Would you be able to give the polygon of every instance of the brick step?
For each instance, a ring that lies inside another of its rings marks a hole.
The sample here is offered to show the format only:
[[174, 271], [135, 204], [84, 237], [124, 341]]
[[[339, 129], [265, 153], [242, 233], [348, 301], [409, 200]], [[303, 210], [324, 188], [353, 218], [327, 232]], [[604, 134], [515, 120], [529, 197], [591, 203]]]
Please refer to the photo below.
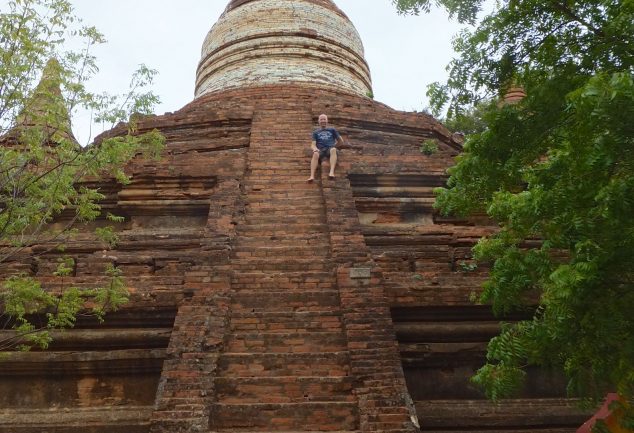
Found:
[[[247, 187], [246, 191], [255, 194], [255, 196], [262, 195], [266, 196], [277, 195], [285, 195], [288, 197], [298, 197], [302, 195], [317, 197], [323, 196], [321, 190], [315, 187], [314, 183], [307, 183], [308, 171], [304, 173], [304, 179], [293, 182], [292, 186], [287, 183], [282, 185], [278, 182], [270, 182], [262, 181], [255, 175], [249, 175], [249, 177], [242, 182]], [[267, 184], [275, 184], [277, 188], [267, 188]]]
[[321, 196], [321, 191], [315, 188], [313, 184], [307, 182], [309, 175], [309, 170], [297, 170], [293, 175], [277, 175], [252, 172], [243, 180], [243, 184], [249, 192], [270, 194], [295, 193], [290, 196], [296, 196], [302, 193], [317, 197]]
[[[260, 431], [257, 433], [279, 433], [282, 431], [285, 433], [324, 433], [320, 431], [300, 430], [277, 430], [275, 431]], [[210, 430], [204, 433], [226, 433], [230, 432], [241, 433], [247, 433], [252, 430], [246, 429], [245, 430], [233, 428], [231, 429], [224, 430], [222, 429], [214, 430]], [[330, 431], [327, 433], [363, 433], [358, 430], [348, 430], [346, 431]], [[393, 433], [410, 433], [409, 429], [402, 431], [396, 431]]]
[[305, 242], [303, 243], [297, 241], [284, 244], [280, 244], [275, 240], [270, 239], [264, 243], [260, 242], [249, 242], [248, 238], [237, 242], [237, 244], [233, 249], [234, 252], [250, 253], [259, 253], [266, 252], [271, 254], [256, 254], [259, 255], [264, 255], [268, 256], [273, 255], [280, 257], [292, 257], [298, 255], [306, 255], [302, 253], [311, 253], [326, 256], [330, 251], [330, 244], [322, 241], [321, 245], [314, 243], [310, 244]]
[[324, 206], [320, 203], [313, 205], [308, 204], [304, 205], [291, 204], [291, 205], [285, 203], [281, 204], [269, 201], [266, 205], [254, 204], [248, 205], [246, 208], [246, 215], [279, 216], [284, 217], [284, 216], [307, 219], [317, 215], [322, 215], [324, 212]]
[[[233, 293], [231, 300], [231, 307], [232, 311], [238, 312], [246, 310], [256, 312], [275, 309], [281, 311], [291, 311], [295, 312], [304, 311], [309, 311], [313, 309], [327, 307], [339, 307], [340, 303], [338, 290], [328, 289], [310, 288], [301, 290], [295, 289], [284, 290], [284, 288], [276, 288], [276, 290], [259, 289], [243, 289]], [[313, 284], [318, 283], [297, 283], [298, 285]], [[232, 284], [232, 289], [235, 290], [235, 284]], [[283, 298], [283, 302], [279, 301]]]
[[311, 188], [309, 189], [304, 189], [300, 190], [294, 189], [290, 189], [287, 191], [270, 191], [266, 190], [258, 191], [251, 191], [247, 196], [247, 203], [257, 202], [258, 203], [264, 203], [270, 201], [285, 203], [304, 204], [307, 198], [320, 198], [321, 200], [322, 195], [321, 191], [318, 191]]
[[257, 211], [253, 212], [247, 211], [245, 218], [245, 224], [278, 224], [282, 230], [287, 225], [303, 225], [313, 223], [326, 223], [326, 216], [322, 211], [316, 212], [299, 212], [293, 209], [286, 209], [286, 212], [269, 212]]
[[263, 152], [257, 153], [251, 153], [249, 156], [249, 167], [252, 172], [266, 172], [272, 170], [286, 170], [293, 171], [296, 173], [309, 171], [310, 164], [312, 155], [312, 151], [308, 150], [304, 153], [303, 151], [298, 154], [290, 155], [292, 154], [277, 155], [280, 157], [272, 157], [269, 153], [268, 155]]
[[321, 221], [325, 219], [322, 216], [309, 219], [302, 219], [297, 216], [294, 220], [278, 222], [279, 218], [273, 218], [261, 217], [251, 218], [247, 217], [247, 221], [243, 222], [236, 227], [238, 238], [243, 237], [246, 241], [250, 241], [249, 237], [266, 236], [273, 236], [277, 238], [314, 239], [317, 237], [323, 241], [330, 240], [330, 234], [327, 225]]
[[249, 166], [253, 171], [260, 170], [266, 171], [282, 169], [293, 169], [297, 172], [299, 168], [304, 169], [310, 162], [311, 150], [298, 148], [292, 149], [285, 148], [282, 146], [298, 146], [293, 144], [280, 145], [276, 144], [273, 149], [270, 147], [261, 149], [253, 146], [254, 141], [252, 137], [251, 141], [252, 145], [249, 151]]
[[285, 164], [274, 166], [268, 163], [264, 165], [258, 163], [257, 165], [251, 160], [249, 166], [251, 170], [250, 175], [263, 176], [277, 176], [281, 177], [288, 176], [295, 176], [304, 175], [307, 179], [306, 173], [309, 173], [309, 159], [305, 165], [301, 163], [298, 166], [296, 160], [291, 160], [289, 164]]
[[247, 247], [254, 247], [266, 248], [271, 247], [275, 248], [290, 247], [330, 248], [330, 238], [322, 233], [313, 233], [309, 234], [299, 233], [287, 233], [284, 237], [276, 236], [263, 236], [239, 237], [236, 242], [236, 248]]
[[[305, 138], [300, 135], [300, 130], [295, 126], [288, 130], [288, 132], [275, 125], [275, 140], [265, 137], [259, 138], [256, 134], [252, 136], [251, 142], [252, 144], [249, 151], [250, 154], [257, 153], [268, 156], [270, 159], [280, 160], [284, 158], [297, 158], [304, 157], [311, 147], [307, 144]], [[265, 160], [256, 159], [257, 162], [265, 162]]]
[[[289, 115], [289, 119], [284, 119], [284, 123], [280, 124], [279, 120], [271, 116], [254, 119], [254, 125], [257, 125], [252, 130], [252, 137], [257, 138], [256, 144], [261, 144], [264, 149], [268, 149], [269, 153], [272, 148], [278, 148], [282, 153], [296, 152], [304, 147], [308, 147], [306, 137], [309, 133], [304, 132], [304, 128], [311, 127], [305, 120], [297, 116], [292, 113], [298, 113], [299, 108], [292, 107], [292, 111], [284, 110], [284, 116]], [[260, 131], [271, 131], [272, 126], [276, 132], [274, 138], [265, 134], [261, 134]], [[280, 113], [281, 110], [271, 108], [271, 112]], [[256, 128], [259, 122], [265, 128], [261, 129]], [[288, 147], [291, 143], [296, 147]]]
[[283, 265], [290, 264], [298, 264], [307, 265], [312, 264], [318, 261], [318, 263], [326, 265], [330, 264], [326, 257], [296, 257], [292, 254], [288, 255], [284, 255], [278, 254], [278, 257], [259, 257], [235, 259], [232, 264], [232, 266], [238, 266], [242, 264], [279, 264]]
[[313, 228], [318, 225], [325, 225], [326, 221], [325, 215], [321, 214], [294, 214], [288, 213], [284, 215], [273, 215], [264, 213], [256, 214], [247, 213], [242, 224], [238, 226], [238, 230], [245, 226], [257, 226], [266, 225], [277, 226], [276, 230], [280, 233], [303, 233], [307, 234], [320, 233], [325, 236], [329, 233], [326, 229], [316, 230]]
[[[261, 125], [266, 127], [261, 129], [253, 128], [253, 135], [261, 139], [259, 142], [278, 143], [283, 143], [276, 132], [282, 131], [284, 137], [288, 136], [290, 140], [307, 146], [305, 137], [311, 133], [303, 132], [305, 127], [312, 131], [312, 125], [310, 115], [306, 112], [301, 110], [307, 107], [299, 105], [289, 105], [285, 104], [282, 106], [266, 107], [264, 111], [259, 111], [254, 120], [254, 125], [259, 126]], [[271, 131], [271, 122], [275, 128], [275, 138], [271, 140], [271, 136], [264, 133], [259, 132], [262, 131], [266, 132]]]
[[[303, 192], [305, 197], [310, 198], [311, 201], [323, 200], [321, 190], [313, 183], [307, 183], [308, 173], [289, 179], [282, 178], [276, 179], [271, 179], [255, 178], [244, 182], [247, 192], [264, 192], [278, 194], [287, 191], [295, 190], [298, 192]], [[298, 194], [294, 196], [300, 196]]]
[[[259, 174], [271, 176], [276, 175], [283, 176], [308, 172], [311, 160], [309, 155], [304, 155], [303, 152], [293, 154], [287, 153], [273, 156], [269, 153], [256, 151], [249, 152], [248, 166], [251, 174]], [[277, 148], [275, 152], [279, 151]]]
[[345, 337], [341, 331], [333, 332], [313, 332], [289, 333], [237, 333], [229, 337], [225, 350], [232, 353], [302, 353], [325, 352], [338, 352], [346, 349], [346, 341]]
[[353, 402], [304, 402], [300, 403], [240, 404], [230, 404], [214, 403], [211, 408], [211, 429], [242, 429], [252, 431], [262, 431], [273, 430], [277, 431], [302, 430], [335, 431], [342, 430], [354, 430], [358, 428], [358, 411], [357, 404]]
[[[264, 107], [264, 111], [258, 111], [254, 118], [254, 125], [264, 127], [261, 129], [253, 128], [255, 136], [261, 137], [261, 141], [274, 142], [278, 142], [278, 136], [277, 131], [280, 129], [289, 135], [293, 140], [306, 145], [306, 137], [309, 133], [303, 132], [305, 127], [312, 131], [312, 118], [307, 111], [302, 111], [307, 108], [305, 105], [293, 104], [285, 102]], [[272, 140], [270, 135], [266, 134], [271, 130], [271, 126], [275, 127], [275, 141]]]
[[261, 156], [262, 159], [256, 158], [252, 158], [249, 162], [250, 167], [266, 169], [283, 165], [273, 163], [299, 163], [310, 162], [309, 148], [297, 150], [299, 149], [286, 150], [285, 147], [292, 146], [294, 145], [290, 143], [282, 144], [282, 141], [276, 141], [277, 144], [273, 150], [271, 147], [264, 147], [262, 151], [252, 146], [248, 156]]
[[245, 333], [256, 332], [265, 333], [288, 332], [313, 332], [338, 331], [342, 329], [342, 319], [339, 311], [327, 311], [291, 312], [278, 311], [276, 312], [231, 312], [230, 325], [231, 332], [238, 333], [242, 332]]
[[280, 229], [285, 229], [289, 226], [301, 227], [318, 223], [325, 224], [325, 216], [323, 212], [312, 214], [295, 213], [290, 211], [290, 210], [284, 214], [272, 214], [264, 213], [258, 214], [246, 213], [246, 224], [277, 224]]
[[304, 192], [305, 196], [309, 197], [314, 200], [322, 199], [321, 191], [312, 184], [307, 182], [309, 173], [304, 173], [293, 178], [287, 177], [269, 178], [271, 179], [256, 176], [244, 181], [244, 185], [247, 191], [279, 193], [284, 191], [288, 191], [295, 189]]
[[[258, 170], [251, 167], [251, 172], [248, 179], [246, 180], [246, 184], [262, 182], [266, 182], [279, 183], [283, 181], [294, 182], [306, 182], [309, 172], [309, 166], [308, 165], [300, 167], [301, 169], [294, 168], [294, 169], [282, 173], [280, 172], [274, 172], [271, 170]], [[294, 162], [281, 162], [279, 166], [291, 166], [295, 164]]]
[[[281, 119], [271, 115], [266, 115], [260, 116], [259, 112], [254, 119], [253, 136], [258, 138], [257, 143], [263, 143], [268, 150], [276, 144], [283, 145], [288, 143], [289, 141], [295, 143], [296, 148], [284, 148], [285, 151], [294, 150], [303, 146], [308, 146], [306, 142], [306, 136], [311, 133], [304, 132], [304, 128], [312, 128], [308, 118], [299, 116], [303, 107], [295, 106], [286, 106], [282, 107], [267, 107], [268, 113], [280, 113], [279, 116], [290, 116], [287, 118]], [[273, 139], [269, 134], [273, 127], [275, 131], [275, 136]], [[280, 131], [281, 135], [277, 133]]]
[[323, 209], [323, 199], [321, 194], [302, 194], [296, 198], [301, 199], [301, 201], [293, 198], [274, 196], [265, 196], [249, 197], [253, 193], [250, 193], [248, 197], [247, 206], [248, 209], [255, 209], [259, 206], [263, 208], [271, 209], [275, 210], [292, 209], [318, 208]]
[[311, 213], [322, 212], [324, 207], [321, 195], [304, 194], [297, 197], [302, 199], [300, 200], [290, 200], [287, 198], [274, 196], [266, 197], [259, 196], [257, 197], [249, 197], [248, 194], [246, 200], [247, 206], [247, 211], [250, 212], [261, 210], [274, 211], [288, 211], [292, 210], [303, 211]]
[[[305, 204], [299, 204], [296, 202], [290, 202], [280, 199], [279, 201], [273, 200], [267, 200], [265, 205], [262, 203], [253, 203], [247, 207], [246, 212], [247, 215], [257, 215], [286, 216], [291, 215], [296, 218], [299, 217], [305, 222], [309, 218], [316, 216], [325, 216], [324, 206], [321, 204], [314, 205], [309, 203]], [[305, 198], [304, 200], [310, 200], [312, 199]]]
[[275, 125], [275, 135], [276, 137], [274, 141], [269, 138], [260, 138], [255, 135], [251, 135], [251, 145], [249, 149], [250, 162], [261, 164], [266, 164], [267, 160], [271, 161], [280, 162], [286, 160], [300, 161], [306, 159], [309, 155], [310, 149], [305, 140], [298, 140], [297, 129], [293, 130], [290, 134], [285, 135], [283, 130], [279, 130]]
[[245, 200], [248, 206], [266, 206], [280, 209], [285, 208], [300, 208], [304, 206], [319, 206], [323, 207], [323, 197], [320, 191], [302, 191], [298, 194], [293, 194], [288, 196], [284, 193], [277, 193], [270, 191], [263, 195], [261, 191], [257, 191], [257, 196], [255, 192], [247, 193]]
[[267, 283], [304, 282], [306, 283], [319, 282], [332, 279], [334, 276], [334, 272], [330, 270], [326, 271], [309, 270], [297, 271], [286, 271], [282, 272], [275, 270], [259, 270], [246, 272], [234, 270], [232, 280], [239, 284], [245, 284], [251, 282]]
[[301, 181], [301, 175], [305, 176], [304, 181], [307, 179], [310, 169], [310, 159], [298, 158], [294, 158], [277, 159], [269, 159], [266, 166], [258, 165], [254, 165], [253, 160], [249, 161], [249, 179], [257, 179], [261, 176], [270, 179], [289, 177], [295, 178], [299, 181]]
[[247, 209], [250, 211], [259, 209], [273, 211], [278, 211], [290, 208], [295, 209], [306, 210], [310, 209], [319, 210], [323, 209], [323, 203], [316, 198], [313, 200], [306, 201], [306, 196], [303, 201], [295, 200], [289, 200], [283, 197], [275, 198], [268, 198], [262, 197], [253, 198], [247, 197]]
[[307, 197], [321, 197], [321, 192], [315, 183], [307, 183], [308, 173], [303, 181], [297, 180], [290, 185], [287, 183], [271, 183], [263, 181], [257, 181], [257, 179], [250, 179], [245, 182], [248, 192], [254, 191], [259, 192], [266, 191], [272, 193], [281, 193], [285, 192], [290, 193], [291, 190], [295, 190], [292, 196], [298, 196], [300, 192], [308, 192]]
[[241, 224], [237, 226], [238, 236], [242, 235], [247, 236], [258, 235], [262, 236], [266, 235], [275, 236], [282, 236], [286, 234], [303, 234], [309, 237], [319, 233], [320, 234], [328, 233], [328, 225], [320, 222], [308, 222], [304, 221], [304, 223], [300, 223], [285, 225], [273, 223], [252, 222], [247, 224]]
[[[240, 239], [234, 248], [233, 252], [250, 252], [259, 253], [253, 255], [260, 255], [271, 256], [272, 254], [261, 254], [264, 252], [273, 253], [278, 256], [285, 256], [298, 254], [301, 255], [307, 255], [304, 253], [311, 253], [325, 258], [330, 255], [331, 247], [328, 241], [323, 241], [319, 243], [313, 241], [311, 242], [304, 239], [297, 239], [293, 240], [285, 239], [270, 239], [270, 235], [266, 241], [259, 241], [246, 239]], [[263, 242], [268, 243], [272, 247], [263, 246]]]
[[262, 258], [267, 257], [273, 258], [286, 257], [294, 257], [298, 258], [302, 257], [319, 258], [328, 258], [330, 251], [330, 247], [328, 246], [317, 247], [313, 246], [295, 247], [289, 246], [275, 247], [239, 246], [233, 249], [234, 256], [239, 258], [258, 257]]
[[[259, 185], [274, 184], [281, 184], [281, 181], [288, 175], [279, 175], [263, 173], [260, 172], [256, 169], [251, 169], [251, 171], [244, 180], [243, 184], [250, 187]], [[307, 192], [311, 191], [316, 192], [313, 184], [307, 182], [309, 175], [309, 167], [302, 164], [300, 168], [296, 168], [294, 174], [289, 176], [299, 188], [293, 190], [296, 192], [299, 191], [303, 191]], [[293, 167], [294, 163], [280, 163], [278, 167]], [[286, 186], [286, 190], [290, 192], [289, 184], [287, 182]], [[262, 191], [270, 191], [266, 189]]]
[[287, 250], [282, 249], [276, 250], [271, 250], [260, 248], [245, 248], [245, 251], [234, 251], [234, 257], [242, 259], [255, 258], [277, 258], [283, 256], [300, 258], [312, 258], [316, 260], [326, 258], [329, 256], [330, 248], [323, 247], [319, 249], [294, 250], [290, 248]]
[[[274, 257], [243, 257], [234, 259], [232, 265], [236, 269], [240, 269], [241, 265], [255, 265], [260, 264], [265, 266], [280, 265], [295, 265], [306, 266], [296, 269], [299, 270], [321, 269], [323, 268], [307, 267], [307, 266], [317, 264], [321, 266], [327, 265], [328, 257], [326, 257], [322, 254], [314, 253], [316, 254], [301, 257], [291, 254], [285, 255], [279, 254]], [[271, 269], [267, 267], [261, 269]]]
[[237, 237], [237, 241], [253, 242], [259, 238], [265, 238], [269, 245], [271, 240], [283, 240], [316, 241], [321, 242], [330, 241], [328, 226], [329, 225], [315, 221], [303, 220], [301, 225], [296, 224], [282, 225], [278, 224], [250, 223], [242, 223], [237, 226], [238, 233], [246, 235], [241, 238]]
[[332, 268], [332, 265], [323, 261], [322, 258], [310, 259], [282, 259], [244, 258], [240, 258], [233, 261], [234, 269], [238, 272], [246, 272], [262, 270], [265, 271], [272, 271], [285, 272], [290, 271], [294, 272], [309, 271], [326, 271]]
[[[312, 248], [313, 254], [300, 255], [293, 252], [287, 253], [283, 253], [280, 249], [279, 253], [272, 256], [262, 257], [247, 257], [235, 258], [232, 263], [233, 268], [234, 267], [242, 265], [261, 264], [269, 266], [273, 264], [277, 264], [284, 265], [293, 264], [308, 265], [318, 263], [323, 264], [328, 261], [329, 249], [325, 249], [322, 253], [318, 252], [316, 248]], [[241, 251], [244, 252], [263, 251], [260, 247], [258, 250], [252, 249], [249, 251]], [[306, 248], [302, 251], [310, 253], [311, 252], [311, 248]], [[308, 270], [310, 268], [302, 268]]]
[[[296, 173], [308, 169], [310, 162], [310, 158], [309, 151], [303, 151], [297, 152], [297, 150], [290, 152], [284, 152], [284, 149], [278, 147], [261, 150], [252, 146], [250, 147], [248, 164], [251, 171], [256, 173], [261, 172], [269, 172], [282, 169], [292, 170]], [[250, 142], [253, 143], [253, 137]]]
[[286, 130], [279, 129], [278, 125], [271, 125], [275, 132], [275, 138], [273, 141], [270, 137], [258, 136], [256, 128], [251, 130], [255, 133], [251, 137], [251, 146], [248, 153], [258, 152], [273, 158], [280, 158], [284, 156], [295, 156], [304, 155], [305, 149], [309, 149], [309, 144], [307, 144], [305, 139], [306, 133], [302, 131], [302, 126], [293, 125]]
[[[254, 119], [254, 125], [258, 126], [258, 123], [266, 127], [262, 129], [253, 128], [253, 136], [258, 138], [257, 143], [265, 143], [265, 148], [270, 149], [274, 147], [280, 146], [283, 151], [288, 152], [308, 145], [306, 142], [306, 137], [309, 133], [303, 132], [305, 127], [311, 128], [311, 124], [306, 122], [306, 118], [298, 116], [302, 107], [289, 107], [288, 111], [275, 108], [270, 109], [269, 113], [282, 113], [283, 116], [289, 116], [289, 118], [280, 119], [272, 115], [264, 115]], [[258, 131], [271, 131], [270, 125], [275, 128], [275, 137], [273, 138], [265, 133], [261, 133]], [[294, 143], [297, 147], [293, 148], [285, 147], [289, 142]]]
[[218, 375], [224, 377], [259, 377], [306, 376], [337, 377], [346, 376], [350, 374], [349, 370], [350, 354], [346, 351], [326, 353], [322, 352], [306, 353], [235, 353], [225, 352], [218, 359]]
[[355, 398], [352, 394], [352, 377], [341, 377], [329, 378], [310, 376], [312, 377], [301, 377], [289, 376], [272, 378], [268, 377], [260, 378], [229, 378], [219, 377], [215, 379], [215, 387], [218, 403], [226, 404], [267, 403], [292, 403], [315, 402], [354, 402]]
[[[316, 290], [321, 292], [333, 290], [337, 290], [337, 283], [334, 281], [310, 282], [278, 282], [264, 281], [260, 282], [232, 283], [232, 289], [236, 292], [245, 292], [251, 294], [269, 296], [273, 297], [278, 296], [284, 296], [289, 293], [293, 292], [300, 293]], [[282, 289], [283, 293], [276, 293]], [[275, 293], [272, 295], [269, 293]]]

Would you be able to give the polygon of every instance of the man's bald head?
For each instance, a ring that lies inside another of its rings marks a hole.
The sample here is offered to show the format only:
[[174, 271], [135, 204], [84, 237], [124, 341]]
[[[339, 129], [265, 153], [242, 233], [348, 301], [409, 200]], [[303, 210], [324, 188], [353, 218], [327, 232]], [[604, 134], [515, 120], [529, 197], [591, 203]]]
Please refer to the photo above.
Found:
[[328, 118], [326, 114], [321, 114], [318, 119], [318, 122], [321, 128], [326, 128], [328, 124]]

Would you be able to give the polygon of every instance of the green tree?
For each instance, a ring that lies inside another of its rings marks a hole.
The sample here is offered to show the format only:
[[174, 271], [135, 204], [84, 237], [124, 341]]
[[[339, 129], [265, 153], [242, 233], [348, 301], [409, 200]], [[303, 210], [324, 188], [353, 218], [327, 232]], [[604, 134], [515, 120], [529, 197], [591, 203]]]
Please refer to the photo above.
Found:
[[474, 106], [469, 107], [450, 117], [444, 119], [445, 126], [453, 132], [463, 133], [466, 136], [477, 133], [483, 132], [487, 126], [485, 119], [485, 115], [490, 109], [489, 104], [495, 104], [495, 102], [488, 101], [481, 101]]
[[[511, 394], [521, 385], [525, 367], [530, 364], [562, 369], [569, 379], [570, 394], [600, 399], [607, 390], [615, 390], [631, 402], [634, 395], [634, 108], [634, 0], [501, 0], [479, 23], [462, 31], [453, 41], [457, 56], [448, 67], [448, 82], [431, 84], [428, 91], [435, 113], [447, 112], [448, 119], [455, 118], [485, 99], [501, 100], [510, 87], [523, 87], [527, 96], [518, 103], [489, 105], [482, 117], [487, 128], [468, 137], [463, 153], [451, 171], [447, 189], [439, 190], [437, 205], [444, 213], [466, 214], [483, 210], [500, 225], [500, 233], [480, 241], [474, 249], [476, 258], [491, 265], [491, 272], [481, 298], [501, 314], [530, 304], [534, 318], [506, 328], [488, 346], [488, 362], [473, 379], [484, 386], [489, 396], [497, 399]], [[475, 24], [482, 0], [394, 0], [402, 13], [418, 13], [438, 5], [464, 23]]]
[[[67, 0], [11, 0], [0, 14], [0, 267], [22, 256], [29, 255], [32, 247], [60, 249], [72, 238], [78, 225], [103, 217], [116, 223], [122, 218], [108, 214], [103, 216], [98, 202], [104, 197], [94, 185], [96, 180], [105, 177], [124, 183], [129, 181], [123, 166], [140, 152], [149, 157], [159, 157], [164, 139], [157, 131], [137, 135], [135, 121], [129, 121], [128, 133], [123, 136], [108, 138], [82, 148], [72, 134], [72, 114], [81, 109], [91, 111], [96, 122], [113, 125], [135, 114], [147, 114], [158, 100], [155, 95], [144, 90], [156, 73], [142, 65], [132, 78], [129, 90], [123, 95], [96, 94], [87, 90], [86, 84], [97, 71], [96, 60], [90, 49], [106, 40], [95, 28], [83, 26]], [[107, 283], [101, 288], [63, 287], [54, 291], [42, 286], [32, 275], [17, 273], [0, 283], [0, 327], [15, 329], [8, 337], [0, 339], [0, 349], [28, 348], [34, 345], [45, 348], [51, 341], [49, 330], [73, 327], [78, 314], [88, 312], [101, 319], [106, 311], [114, 310], [127, 301], [127, 292], [120, 272], [113, 266], [106, 271]], [[63, 259], [54, 274], [63, 282], [73, 270], [72, 259]], [[106, 246], [116, 243], [116, 235], [110, 226], [95, 231]], [[81, 51], [66, 50], [69, 40], [81, 41]], [[62, 224], [50, 224], [63, 213], [73, 215]]]

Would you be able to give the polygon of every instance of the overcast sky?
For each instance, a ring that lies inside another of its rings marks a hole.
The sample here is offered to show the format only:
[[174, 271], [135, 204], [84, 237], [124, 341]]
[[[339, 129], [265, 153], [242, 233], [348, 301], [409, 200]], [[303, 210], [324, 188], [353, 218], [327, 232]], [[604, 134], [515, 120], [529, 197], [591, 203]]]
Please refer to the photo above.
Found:
[[[193, 99], [195, 75], [203, 40], [226, 6], [229, 0], [72, 0], [78, 14], [88, 24], [96, 26], [108, 38], [108, 43], [95, 51], [100, 65], [100, 76], [93, 83], [94, 88], [114, 92], [126, 90], [131, 75], [140, 62], [160, 71], [154, 89], [163, 101], [156, 111], [160, 114], [177, 110]], [[444, 12], [437, 10], [428, 15], [416, 16], [399, 16], [391, 0], [333, 0], [347, 14], [361, 35], [371, 72], [375, 99], [396, 109], [409, 111], [420, 110], [427, 106], [425, 92], [427, 83], [446, 79], [445, 67], [452, 57], [451, 38], [458, 30], [457, 24], [450, 22]], [[88, 133], [84, 121], [75, 119], [75, 132], [80, 143], [86, 143]]]

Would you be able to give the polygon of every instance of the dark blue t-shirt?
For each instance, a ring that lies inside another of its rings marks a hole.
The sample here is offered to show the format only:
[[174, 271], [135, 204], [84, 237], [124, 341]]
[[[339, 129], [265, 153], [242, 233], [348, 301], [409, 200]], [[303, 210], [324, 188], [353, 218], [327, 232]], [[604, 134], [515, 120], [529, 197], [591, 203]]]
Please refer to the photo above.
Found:
[[315, 141], [318, 149], [322, 149], [335, 147], [336, 141], [340, 136], [336, 129], [332, 128], [327, 128], [323, 129], [319, 128], [313, 132], [313, 141]]

